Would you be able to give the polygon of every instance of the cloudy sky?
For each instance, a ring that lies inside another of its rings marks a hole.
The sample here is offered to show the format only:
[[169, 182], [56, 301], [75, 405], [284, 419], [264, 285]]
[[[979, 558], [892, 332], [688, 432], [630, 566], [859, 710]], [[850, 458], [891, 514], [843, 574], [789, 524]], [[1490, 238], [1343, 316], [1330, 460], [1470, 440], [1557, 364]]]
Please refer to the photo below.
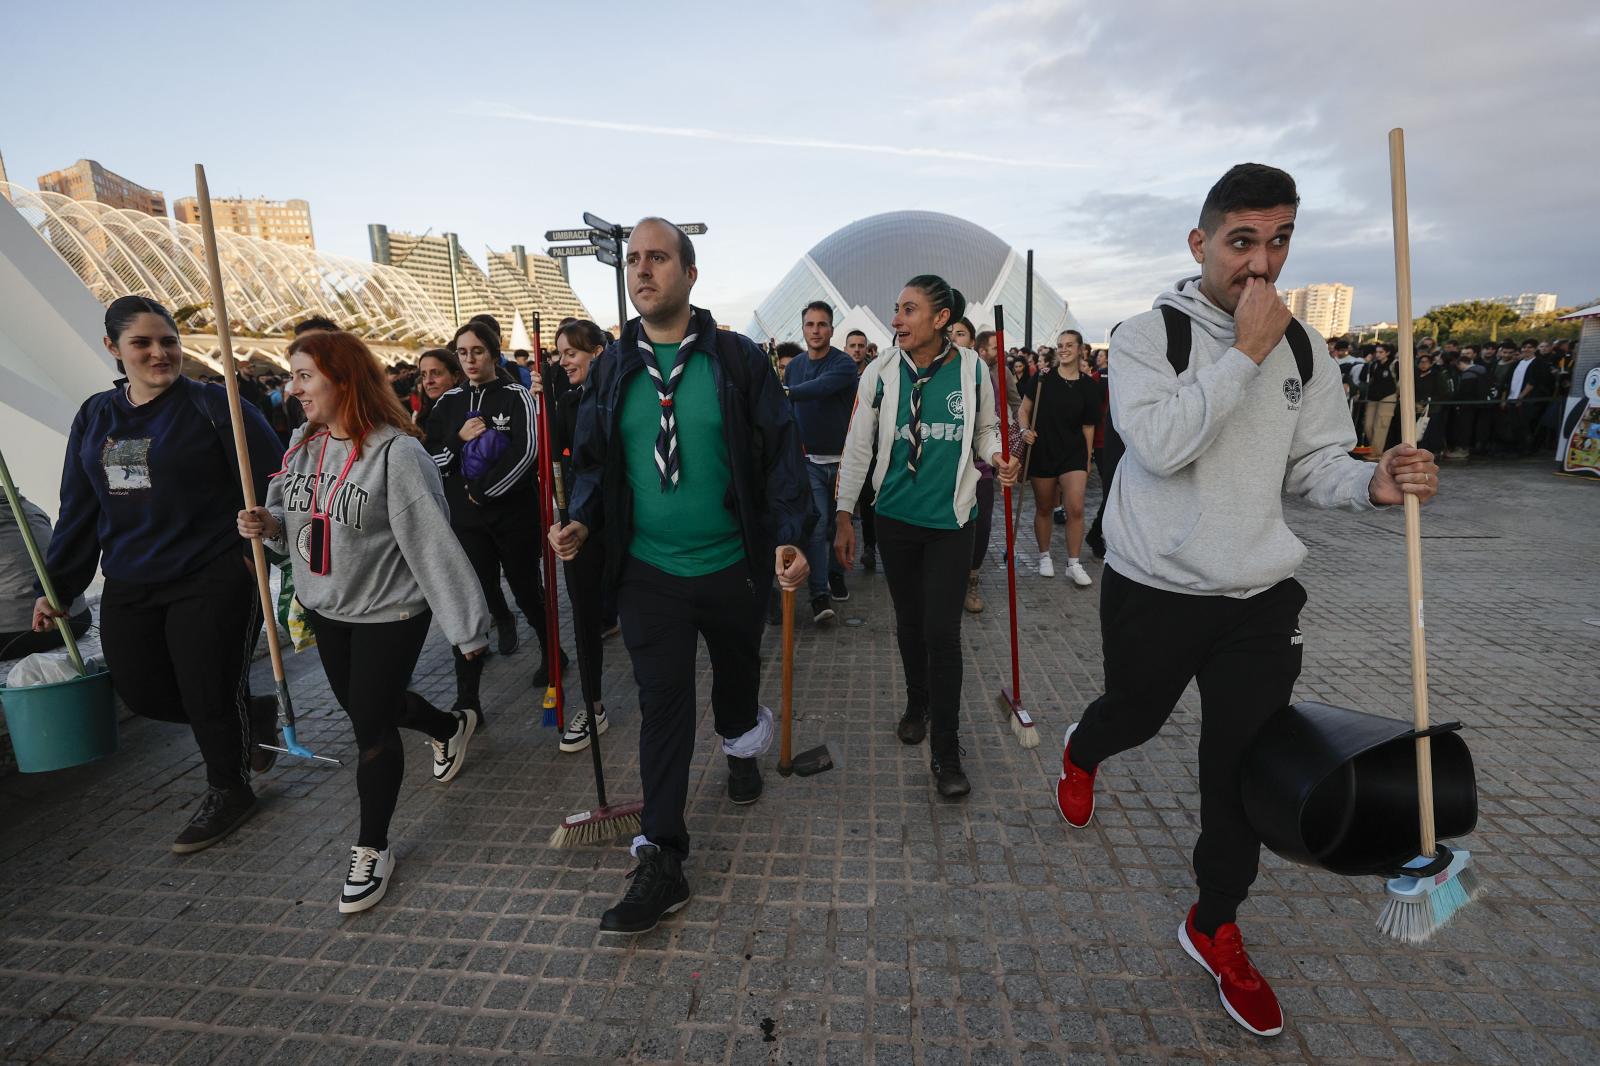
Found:
[[[1187, 3], [971, 2], [760, 4], [301, 3], [203, 9], [158, 0], [136, 6], [91, 3], [11, 7], [0, 150], [15, 182], [88, 156], [175, 199], [192, 191], [192, 163], [205, 161], [214, 193], [309, 199], [320, 248], [366, 259], [368, 222], [414, 232], [455, 230], [480, 263], [484, 247], [541, 246], [544, 230], [578, 225], [585, 209], [624, 222], [646, 213], [706, 223], [696, 300], [737, 326], [795, 260], [836, 227], [877, 212], [916, 208], [956, 213], [1027, 249], [1095, 337], [1190, 269], [1183, 241], [1208, 186], [1234, 161], [1268, 161], [1297, 175], [1304, 203], [1283, 286], [1338, 280], [1356, 286], [1356, 322], [1394, 316], [1386, 131], [1407, 129], [1416, 306], [1524, 291], [1555, 291], [1566, 305], [1600, 295], [1600, 6], [1575, 0], [1524, 3]], [[610, 272], [588, 259], [572, 267], [577, 291], [606, 325], [616, 316]]]

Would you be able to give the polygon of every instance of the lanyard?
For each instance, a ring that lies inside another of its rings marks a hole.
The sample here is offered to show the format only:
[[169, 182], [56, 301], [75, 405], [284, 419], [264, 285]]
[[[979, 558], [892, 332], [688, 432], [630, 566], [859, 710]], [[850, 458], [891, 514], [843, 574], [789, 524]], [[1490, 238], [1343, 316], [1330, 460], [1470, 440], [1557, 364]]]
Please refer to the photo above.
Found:
[[[325, 434], [311, 491], [310, 510], [312, 515], [318, 517], [327, 517], [327, 512], [318, 512], [316, 494], [322, 474], [324, 460], [328, 443], [331, 438], [331, 431]], [[356, 456], [356, 448], [352, 442], [351, 451], [332, 490], [327, 497], [330, 503], [336, 496], [338, 491], [348, 476]]]

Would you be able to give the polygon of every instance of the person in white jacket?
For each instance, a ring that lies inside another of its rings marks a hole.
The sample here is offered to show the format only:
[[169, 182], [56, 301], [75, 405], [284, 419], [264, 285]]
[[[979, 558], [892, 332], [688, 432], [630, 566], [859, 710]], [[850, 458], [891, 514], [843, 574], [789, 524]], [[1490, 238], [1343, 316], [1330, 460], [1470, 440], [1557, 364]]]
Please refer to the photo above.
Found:
[[861, 376], [841, 462], [836, 499], [837, 516], [836, 553], [846, 570], [853, 565], [856, 544], [849, 514], [870, 473], [876, 500], [878, 543], [896, 615], [898, 641], [906, 677], [907, 705], [896, 731], [902, 743], [917, 744], [930, 734], [931, 769], [938, 792], [947, 798], [968, 795], [971, 786], [962, 769], [958, 737], [962, 665], [960, 626], [973, 540], [980, 458], [996, 470], [1004, 486], [1016, 483], [1020, 460], [1002, 461], [992, 377], [975, 350], [953, 346], [948, 334], [965, 310], [965, 297], [937, 275], [920, 275], [907, 282], [898, 299], [892, 324], [896, 343], [871, 363]]

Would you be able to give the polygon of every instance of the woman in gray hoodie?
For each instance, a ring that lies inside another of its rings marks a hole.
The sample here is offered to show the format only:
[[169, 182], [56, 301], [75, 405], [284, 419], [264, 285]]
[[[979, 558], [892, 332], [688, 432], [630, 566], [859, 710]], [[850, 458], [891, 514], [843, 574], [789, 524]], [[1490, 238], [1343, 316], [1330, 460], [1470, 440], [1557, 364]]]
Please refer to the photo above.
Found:
[[478, 657], [486, 646], [490, 615], [473, 569], [452, 532], [439, 472], [372, 353], [351, 333], [321, 331], [304, 334], [290, 346], [291, 378], [288, 390], [303, 405], [309, 422], [295, 433], [281, 471], [272, 479], [265, 506], [239, 513], [239, 531], [292, 558], [297, 595], [312, 619], [329, 685], [352, 721], [359, 749], [360, 828], [339, 906], [343, 914], [364, 910], [381, 900], [395, 868], [388, 831], [405, 769], [399, 726], [427, 733], [434, 749], [433, 778], [448, 783], [461, 769], [467, 744], [480, 721], [475, 707], [444, 713], [406, 688], [435, 615], [448, 640], [468, 659]]

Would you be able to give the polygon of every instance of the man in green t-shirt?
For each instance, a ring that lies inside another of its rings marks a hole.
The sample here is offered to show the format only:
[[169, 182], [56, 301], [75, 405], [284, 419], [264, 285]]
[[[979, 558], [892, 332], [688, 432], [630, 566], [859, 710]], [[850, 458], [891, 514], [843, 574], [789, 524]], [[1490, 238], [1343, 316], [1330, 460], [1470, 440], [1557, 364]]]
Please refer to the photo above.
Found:
[[602, 933], [644, 933], [687, 903], [691, 892], [681, 867], [690, 850], [685, 814], [698, 711], [695, 687], [697, 637], [703, 637], [712, 664], [712, 714], [729, 766], [728, 795], [735, 804], [753, 803], [762, 791], [757, 759], [772, 743], [772, 713], [759, 703], [760, 645], [771, 574], [785, 590], [804, 588], [809, 571], [802, 545], [816, 521], [793, 415], [766, 357], [747, 337], [720, 330], [711, 314], [688, 303], [697, 272], [692, 241], [662, 219], [646, 218], [634, 227], [627, 250], [627, 282], [640, 317], [625, 323], [619, 340], [596, 361], [574, 435], [571, 522], [549, 532], [561, 558], [572, 559], [591, 530], [606, 525], [606, 579], [617, 591], [620, 623], [641, 695], [640, 766], [644, 797], [641, 832], [631, 848], [639, 863], [623, 899], [601, 917]]

